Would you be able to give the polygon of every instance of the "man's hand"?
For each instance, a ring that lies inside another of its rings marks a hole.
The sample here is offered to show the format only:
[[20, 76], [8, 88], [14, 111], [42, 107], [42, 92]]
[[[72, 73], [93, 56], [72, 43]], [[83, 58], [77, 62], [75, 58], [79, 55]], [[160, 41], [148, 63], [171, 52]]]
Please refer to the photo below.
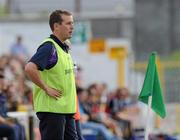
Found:
[[1, 116], [0, 117], [0, 124], [5, 124], [6, 120]]
[[0, 124], [5, 124], [6, 125], [13, 126], [14, 124], [14, 123], [7, 120], [1, 116], [0, 117]]
[[55, 98], [56, 100], [62, 96], [62, 91], [49, 87], [47, 88], [46, 89], [47, 96], [48, 95], [51, 97]]

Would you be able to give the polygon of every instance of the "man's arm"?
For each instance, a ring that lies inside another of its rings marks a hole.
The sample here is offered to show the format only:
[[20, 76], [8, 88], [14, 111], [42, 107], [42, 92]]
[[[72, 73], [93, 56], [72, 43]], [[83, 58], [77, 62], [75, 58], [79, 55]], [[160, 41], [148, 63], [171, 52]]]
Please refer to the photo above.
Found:
[[25, 72], [32, 82], [36, 84], [38, 86], [45, 91], [47, 91], [47, 85], [43, 82], [45, 81], [41, 80], [39, 70], [38, 72], [38, 68], [37, 65], [32, 62], [30, 62], [26, 64], [25, 67]]
[[0, 124], [5, 124], [6, 120], [2, 117], [0, 115]]
[[29, 78], [30, 78], [33, 83], [34, 83], [42, 89], [50, 96], [56, 99], [61, 96], [61, 92], [59, 91], [57, 91], [57, 89], [50, 88], [41, 78], [40, 75], [38, 68], [36, 64], [32, 62], [30, 62], [26, 64], [25, 68], [25, 72]]

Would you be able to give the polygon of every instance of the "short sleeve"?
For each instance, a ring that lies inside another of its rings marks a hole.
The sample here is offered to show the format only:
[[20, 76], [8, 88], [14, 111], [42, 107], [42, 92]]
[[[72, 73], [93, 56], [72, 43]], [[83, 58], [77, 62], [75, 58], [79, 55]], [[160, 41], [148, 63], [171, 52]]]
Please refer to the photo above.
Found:
[[51, 42], [47, 42], [43, 44], [37, 49], [37, 51], [32, 57], [29, 62], [31, 62], [35, 63], [38, 67], [38, 69], [42, 71], [48, 67], [49, 60], [51, 56], [53, 49], [54, 46], [53, 46]]

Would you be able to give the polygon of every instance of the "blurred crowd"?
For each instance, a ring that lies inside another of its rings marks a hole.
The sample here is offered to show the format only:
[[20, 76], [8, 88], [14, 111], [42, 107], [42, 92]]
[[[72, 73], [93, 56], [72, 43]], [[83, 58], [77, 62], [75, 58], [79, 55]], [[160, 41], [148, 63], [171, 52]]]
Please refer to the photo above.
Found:
[[4, 137], [8, 138], [8, 140], [24, 140], [26, 139], [25, 128], [18, 120], [18, 119], [13, 117], [8, 116], [8, 112], [26, 111], [27, 112], [31, 110], [32, 110], [32, 88], [31, 84], [27, 78], [26, 77], [24, 71], [24, 66], [27, 60], [28, 56], [27, 49], [22, 43], [22, 37], [18, 35], [15, 42], [10, 47], [10, 52], [9, 54], [5, 54], [0, 56], [0, 140], [3, 136]]
[[32, 86], [28, 79], [27, 79], [23, 70], [23, 69], [25, 62], [20, 61], [17, 57], [10, 55], [4, 55], [0, 57], [0, 69], [1, 81], [0, 90], [4, 92], [2, 93], [5, 93], [8, 103], [7, 101], [8, 110], [11, 111], [20, 111], [24, 109], [25, 110], [27, 109], [26, 106], [31, 106], [32, 102]]
[[[131, 95], [128, 89], [124, 87], [122, 88], [118, 88], [113, 91], [108, 91], [108, 86], [104, 83], [93, 83], [87, 87], [82, 87], [81, 85], [77, 85], [77, 93], [79, 101], [79, 105], [81, 116], [81, 122], [82, 128], [90, 128], [94, 129], [95, 128], [90, 125], [87, 124], [89, 123], [93, 124], [92, 123], [97, 127], [97, 125], [103, 125], [107, 130], [105, 131], [110, 131], [113, 135], [119, 138], [123, 138], [129, 140], [133, 139], [133, 134], [135, 129], [140, 128], [137, 124], [137, 118], [140, 114], [140, 110], [136, 97]], [[83, 82], [79, 82], [77, 83], [81, 83]]]
[[[79, 108], [81, 115], [80, 121], [82, 126], [82, 131], [85, 129], [90, 129], [96, 132], [99, 139], [106, 140], [114, 138], [128, 140], [132, 139], [135, 128], [138, 128], [137, 123], [137, 118], [140, 113], [140, 109], [135, 96], [132, 96], [127, 87], [118, 88], [112, 91], [109, 91], [108, 86], [104, 83], [93, 83], [87, 87], [83, 87], [83, 79], [81, 75], [83, 69], [79, 66], [77, 66], [76, 71], [76, 76], [77, 92], [79, 103]], [[28, 55], [24, 49], [22, 49], [21, 38], [22, 37], [18, 36], [14, 47], [9, 55], [4, 55], [0, 56], [0, 96], [0, 101], [1, 103], [5, 97], [5, 103], [8, 111], [25, 111], [27, 112], [32, 110], [32, 83], [29, 81], [24, 72], [24, 66], [27, 61]], [[1, 113], [3, 113], [2, 109]], [[0, 116], [3, 117], [2, 114]]]

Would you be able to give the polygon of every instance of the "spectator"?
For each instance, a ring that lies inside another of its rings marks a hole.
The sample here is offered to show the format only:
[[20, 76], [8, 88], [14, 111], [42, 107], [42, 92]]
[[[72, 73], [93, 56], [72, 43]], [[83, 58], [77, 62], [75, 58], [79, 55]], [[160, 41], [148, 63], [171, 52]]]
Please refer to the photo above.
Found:
[[16, 42], [10, 46], [10, 52], [12, 56], [16, 57], [21, 61], [23, 62], [26, 61], [29, 56], [29, 54], [26, 47], [22, 42], [23, 40], [22, 36], [18, 35], [17, 37], [16, 35]]
[[119, 125], [120, 125], [123, 132], [123, 136], [127, 139], [131, 139], [130, 138], [132, 135], [132, 122], [137, 113], [139, 112], [137, 106], [135, 106], [134, 101], [131, 100], [129, 90], [126, 88], [120, 88], [116, 90], [116, 94], [115, 95], [111, 100], [109, 104], [109, 109], [114, 119], [118, 121]]
[[15, 132], [13, 127], [9, 124], [8, 123], [5, 119], [5, 117], [4, 119], [1, 115], [0, 118], [0, 138], [7, 137], [8, 139], [9, 140], [17, 140], [15, 137]]
[[7, 139], [10, 140], [25, 140], [25, 132], [24, 127], [20, 125], [17, 121], [13, 119], [8, 117], [7, 114], [7, 104], [6, 93], [5, 95], [6, 91], [6, 87], [7, 87], [5, 82], [3, 73], [1, 71], [0, 74], [0, 138], [5, 137], [9, 138]]
[[82, 129], [89, 129], [96, 132], [99, 135], [96, 137], [102, 138], [104, 140], [121, 140], [120, 136], [119, 138], [112, 133], [102, 124], [94, 122], [89, 121], [89, 116], [86, 112], [85, 107], [84, 109], [84, 104], [87, 100], [88, 94], [86, 90], [82, 88], [78, 88], [77, 91], [79, 102], [79, 106], [80, 110], [79, 108], [81, 114], [81, 118], [80, 120], [82, 125]]
[[8, 110], [11, 111], [16, 111], [21, 110], [26, 111], [32, 108], [32, 88], [32, 84], [27, 78], [26, 80], [25, 74], [23, 70], [24, 63], [23, 63], [18, 59], [14, 57], [6, 55], [2, 55], [0, 58], [0, 71], [3, 72], [4, 77], [6, 77], [6, 81], [8, 81], [8, 83], [6, 93], [7, 98], [8, 102]]
[[88, 91], [88, 100], [86, 104], [86, 107], [87, 111], [90, 116], [90, 120], [95, 122], [102, 123], [108, 128], [112, 130], [114, 134], [115, 134], [119, 137], [122, 137], [121, 129], [120, 128], [115, 120], [111, 118], [111, 116], [105, 112], [105, 109], [103, 109], [101, 100], [102, 96], [102, 93], [99, 92], [104, 90], [99, 90], [99, 85], [97, 84], [93, 84], [89, 86]]
[[0, 67], [1, 71], [4, 71], [4, 69], [7, 65], [9, 60], [9, 56], [7, 55], [2, 55], [0, 58]]

